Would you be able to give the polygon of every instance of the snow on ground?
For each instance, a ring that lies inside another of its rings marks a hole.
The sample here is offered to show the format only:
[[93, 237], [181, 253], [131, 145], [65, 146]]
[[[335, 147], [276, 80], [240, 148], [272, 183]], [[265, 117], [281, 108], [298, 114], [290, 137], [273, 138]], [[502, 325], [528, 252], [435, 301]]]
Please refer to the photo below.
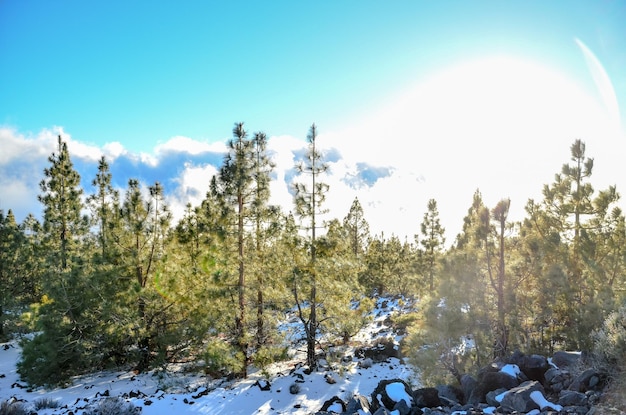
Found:
[[[19, 359], [20, 349], [16, 341], [0, 345], [0, 402], [11, 399], [23, 400], [25, 405], [33, 406], [38, 399], [58, 400], [60, 407], [37, 410], [39, 415], [67, 414], [71, 409], [75, 414], [106, 397], [121, 397], [142, 409], [141, 414], [154, 415], [178, 413], [248, 415], [283, 414], [304, 415], [320, 410], [324, 402], [335, 396], [345, 400], [357, 394], [369, 397], [381, 380], [398, 378], [417, 386], [415, 372], [395, 358], [390, 359], [387, 363], [375, 364], [368, 368], [360, 367], [356, 358], [343, 362], [334, 363], [307, 376], [299, 366], [299, 361], [282, 362], [273, 366], [270, 372], [270, 390], [263, 391], [257, 382], [267, 380], [260, 371], [253, 372], [247, 379], [228, 383], [209, 379], [203, 375], [155, 371], [139, 375], [129, 372], [103, 372], [75, 378], [71, 386], [66, 388], [29, 390], [19, 379], [16, 369], [16, 363]], [[378, 336], [391, 337], [391, 330], [383, 324], [391, 312], [400, 311], [398, 302], [388, 301], [383, 304], [379, 301], [372, 322], [358, 336], [361, 341], [372, 342]], [[293, 385], [297, 385], [298, 393], [292, 394]], [[331, 376], [335, 383], [331, 384], [326, 381]]]

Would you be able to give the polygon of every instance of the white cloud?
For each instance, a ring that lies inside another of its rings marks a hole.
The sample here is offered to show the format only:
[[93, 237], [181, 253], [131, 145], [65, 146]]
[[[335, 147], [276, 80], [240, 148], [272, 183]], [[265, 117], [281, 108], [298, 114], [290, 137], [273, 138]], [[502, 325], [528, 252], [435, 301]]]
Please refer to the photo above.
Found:
[[0, 152], [0, 165], [5, 165], [10, 162], [17, 161], [28, 163], [27, 162], [49, 155], [55, 147], [56, 139], [57, 135], [55, 130], [44, 130], [34, 137], [28, 137], [10, 128], [0, 128], [0, 148], [2, 148], [2, 152]]
[[154, 150], [154, 154], [158, 155], [170, 152], [182, 152], [194, 155], [196, 155], [207, 152], [226, 152], [226, 146], [224, 142], [212, 143], [203, 142], [184, 136], [174, 136], [164, 143], [157, 145]]
[[128, 152], [121, 143], [117, 142], [113, 142], [107, 143], [103, 146], [103, 152], [105, 156], [109, 159], [113, 160], [123, 155], [129, 154]]
[[[325, 131], [321, 125], [317, 148], [333, 156], [330, 172], [321, 178], [330, 188], [324, 207], [330, 210], [329, 218], [343, 219], [355, 197], [359, 198], [373, 234], [397, 235], [411, 239], [417, 234], [429, 199], [437, 200], [443, 226], [447, 229], [447, 239], [450, 244], [460, 229], [475, 190], [479, 188], [487, 205], [494, 206], [501, 198], [512, 199], [510, 219], [519, 221], [524, 215], [523, 208], [528, 198], [540, 198], [542, 186], [551, 182], [563, 163], [569, 162], [569, 147], [578, 137], [587, 143], [587, 155], [596, 159], [592, 182], [597, 191], [615, 183], [622, 192], [626, 183], [621, 172], [626, 146], [626, 136], [611, 122], [606, 108], [582, 86], [561, 73], [540, 64], [504, 56], [468, 62], [435, 74], [406, 89], [403, 93], [385, 100], [377, 111], [365, 115], [361, 121], [338, 131]], [[1, 207], [34, 206], [27, 212], [37, 212], [37, 186], [48, 156], [55, 148], [58, 133], [66, 137], [71, 153], [92, 161], [104, 154], [113, 159], [123, 156], [133, 161], [120, 166], [129, 175], [142, 168], [165, 185], [169, 203], [177, 218], [181, 217], [186, 204], [199, 205], [207, 191], [210, 178], [216, 173], [227, 142], [211, 144], [183, 136], [176, 136], [155, 147], [151, 153], [131, 154], [119, 142], [107, 143], [101, 149], [75, 141], [58, 126], [29, 138], [9, 129], [0, 129], [0, 169], [12, 169], [16, 165], [27, 165], [18, 178], [0, 181]], [[276, 165], [271, 185], [271, 203], [280, 205], [286, 212], [293, 211], [293, 199], [289, 189], [294, 178], [295, 154], [304, 154], [308, 145], [303, 137], [273, 136], [268, 139], [268, 148]], [[370, 176], [363, 181], [364, 167]]]
[[197, 166], [190, 163], [186, 163], [182, 172], [174, 181], [178, 187], [169, 195], [168, 202], [171, 210], [176, 221], [183, 217], [188, 202], [194, 207], [199, 206], [204, 199], [209, 188], [211, 178], [218, 173], [217, 168], [211, 165], [207, 165]]

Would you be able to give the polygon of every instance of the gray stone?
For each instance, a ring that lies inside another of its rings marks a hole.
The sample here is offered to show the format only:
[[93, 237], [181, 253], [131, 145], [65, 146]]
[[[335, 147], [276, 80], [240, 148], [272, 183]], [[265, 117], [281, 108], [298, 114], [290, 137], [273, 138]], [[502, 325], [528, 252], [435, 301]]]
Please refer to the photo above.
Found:
[[364, 412], [369, 413], [370, 411], [370, 406], [369, 402], [367, 398], [361, 395], [356, 395], [350, 399], [346, 405], [346, 413], [349, 414], [357, 413], [359, 410], [363, 410]]
[[564, 406], [582, 406], [587, 404], [588, 399], [586, 394], [580, 392], [568, 390], [565, 390], [560, 393], [558, 404]]
[[392, 409], [394, 411], [398, 411], [396, 412], [400, 415], [409, 415], [411, 411], [411, 409], [404, 400], [401, 400], [396, 403]]
[[391, 410], [395, 406], [396, 402], [388, 396], [386, 389], [388, 385], [397, 383], [402, 384], [406, 393], [410, 397], [412, 397], [412, 391], [410, 387], [404, 380], [398, 379], [384, 379], [386, 380], [381, 380], [375, 389], [372, 393], [371, 398], [371, 406], [370, 410], [375, 411], [380, 407], [384, 407]]
[[581, 359], [581, 354], [577, 352], [558, 351], [553, 354], [552, 359], [552, 363], [561, 369], [566, 368], [572, 368], [576, 366], [580, 363]]
[[390, 413], [387, 409], [383, 407], [379, 407], [372, 415], [390, 415]]
[[521, 385], [508, 391], [508, 392], [504, 397], [501, 403], [502, 409], [506, 412], [521, 412], [526, 413], [534, 409], [540, 409], [536, 403], [530, 398], [530, 394], [535, 391], [544, 392], [543, 388], [539, 382], [535, 381], [527, 381]]
[[429, 407], [429, 408], [441, 406], [442, 404], [439, 395], [439, 391], [435, 388], [422, 388], [418, 389], [413, 392], [413, 397], [414, 405], [421, 408], [424, 407]]
[[461, 388], [464, 398], [462, 403], [466, 403], [470, 402], [474, 390], [477, 386], [477, 382], [475, 378], [467, 374], [463, 374], [460, 380]]
[[439, 397], [445, 405], [447, 401], [447, 406], [452, 406], [463, 401], [463, 392], [457, 387], [450, 385], [440, 385], [435, 388], [437, 388]]

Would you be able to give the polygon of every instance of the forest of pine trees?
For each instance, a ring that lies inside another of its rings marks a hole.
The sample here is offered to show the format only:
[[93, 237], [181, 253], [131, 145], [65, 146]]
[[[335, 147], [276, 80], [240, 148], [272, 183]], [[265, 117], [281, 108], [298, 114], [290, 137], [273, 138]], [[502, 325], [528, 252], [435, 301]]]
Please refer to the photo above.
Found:
[[[616, 206], [619, 196], [614, 186], [597, 192], [592, 186], [593, 159], [586, 154], [585, 143], [577, 139], [570, 148], [570, 158], [543, 189], [543, 199], [526, 201], [526, 217], [520, 223], [508, 221], [509, 204], [525, 202], [503, 199], [495, 206], [486, 206], [478, 189], [470, 201], [461, 232], [447, 248], [436, 200], [430, 199], [414, 240], [402, 240], [395, 235], [371, 235], [365, 212], [357, 198], [340, 219], [321, 222], [326, 191], [324, 155], [316, 145], [317, 127], [312, 125], [307, 138], [308, 150], [296, 167], [293, 214], [270, 204], [270, 178], [274, 167], [263, 132], [249, 133], [241, 122], [236, 124], [219, 172], [213, 178], [200, 206], [188, 205], [183, 218], [174, 224], [160, 183], [145, 184], [130, 178], [125, 190], [114, 190], [107, 160], [102, 157], [90, 189], [83, 189], [66, 144], [61, 137], [40, 182], [41, 221], [31, 215], [18, 224], [11, 210], [0, 212], [0, 339], [21, 334], [23, 353], [17, 369], [24, 380], [33, 385], [64, 384], [74, 375], [106, 368], [126, 367], [140, 372], [172, 362], [189, 362], [209, 374], [246, 376], [250, 365], [261, 368], [287, 355], [277, 326], [287, 310], [294, 310], [303, 330], [307, 364], [314, 368], [322, 333], [346, 344], [366, 321], [374, 295], [399, 295], [418, 299], [418, 312], [406, 318], [408, 331], [402, 350], [414, 362], [434, 361], [453, 374], [515, 350], [550, 353], [557, 349], [589, 350], [594, 332], [609, 314], [624, 304], [626, 281], [626, 228], [623, 212]], [[465, 338], [472, 338], [476, 347], [464, 356], [454, 352]]]

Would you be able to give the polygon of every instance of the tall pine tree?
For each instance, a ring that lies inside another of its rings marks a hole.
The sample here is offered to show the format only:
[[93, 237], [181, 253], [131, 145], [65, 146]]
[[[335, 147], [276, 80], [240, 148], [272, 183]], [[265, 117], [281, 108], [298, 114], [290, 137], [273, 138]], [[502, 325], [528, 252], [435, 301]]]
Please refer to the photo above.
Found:
[[[327, 170], [328, 166], [323, 160], [322, 154], [317, 147], [317, 127], [313, 123], [307, 136], [308, 148], [304, 160], [295, 166], [300, 174], [307, 174], [310, 178], [310, 184], [299, 182], [295, 183], [295, 201], [296, 213], [302, 218], [309, 221], [307, 228], [310, 232], [309, 246], [310, 258], [306, 272], [309, 282], [309, 292], [303, 299], [298, 284], [294, 284], [294, 295], [299, 311], [300, 319], [304, 325], [307, 347], [307, 363], [312, 370], [317, 366], [315, 351], [317, 334], [319, 327], [317, 312], [317, 305], [318, 301], [317, 292], [316, 235], [318, 216], [324, 212], [320, 209], [329, 186], [320, 180], [320, 176]], [[307, 317], [302, 305], [308, 304], [308, 315]]]

